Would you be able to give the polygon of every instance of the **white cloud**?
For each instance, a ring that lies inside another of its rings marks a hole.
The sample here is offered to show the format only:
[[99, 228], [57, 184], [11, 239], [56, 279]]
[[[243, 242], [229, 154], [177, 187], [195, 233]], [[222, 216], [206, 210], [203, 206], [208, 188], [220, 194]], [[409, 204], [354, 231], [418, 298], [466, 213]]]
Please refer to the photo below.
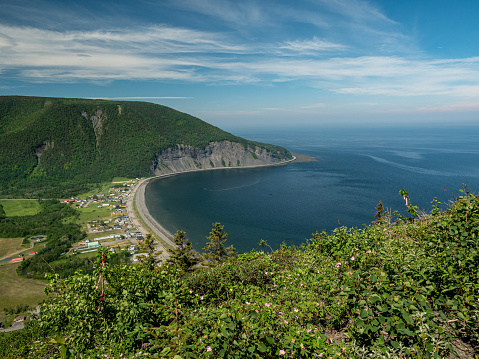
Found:
[[293, 55], [308, 53], [312, 53], [326, 51], [341, 51], [346, 49], [346, 46], [319, 39], [315, 37], [311, 40], [303, 40], [287, 41], [280, 45], [278, 49], [287, 50]]
[[[23, 80], [35, 82], [57, 82], [131, 80], [144, 80], [247, 84], [255, 83], [269, 85], [282, 82], [297, 82], [309, 87], [319, 86], [335, 94], [377, 96], [407, 96], [442, 95], [479, 98], [479, 57], [459, 59], [440, 59], [410, 58], [402, 56], [348, 56], [346, 46], [317, 38], [248, 45], [222, 34], [161, 25], [138, 28], [64, 32], [45, 30], [36, 28], [0, 25], [0, 70], [5, 76], [16, 72]], [[325, 57], [324, 50], [332, 51], [334, 57]]]

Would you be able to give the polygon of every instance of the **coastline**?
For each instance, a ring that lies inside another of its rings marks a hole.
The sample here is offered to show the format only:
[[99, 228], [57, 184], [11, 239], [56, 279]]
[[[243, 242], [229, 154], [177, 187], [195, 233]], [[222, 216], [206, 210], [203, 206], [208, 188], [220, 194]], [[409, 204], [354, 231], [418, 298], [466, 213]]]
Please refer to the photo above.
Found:
[[162, 251], [161, 256], [165, 259], [169, 258], [168, 248], [176, 247], [173, 240], [174, 235], [164, 228], [157, 220], [152, 217], [147, 208], [145, 195], [147, 186], [154, 181], [184, 173], [203, 171], [253, 168], [286, 165], [295, 162], [303, 162], [302, 155], [293, 154], [293, 159], [276, 163], [267, 164], [235, 167], [223, 167], [204, 169], [198, 169], [178, 172], [141, 179], [132, 189], [127, 202], [127, 212], [131, 220], [137, 229], [145, 236], [149, 233], [157, 236], [158, 242], [157, 249]]

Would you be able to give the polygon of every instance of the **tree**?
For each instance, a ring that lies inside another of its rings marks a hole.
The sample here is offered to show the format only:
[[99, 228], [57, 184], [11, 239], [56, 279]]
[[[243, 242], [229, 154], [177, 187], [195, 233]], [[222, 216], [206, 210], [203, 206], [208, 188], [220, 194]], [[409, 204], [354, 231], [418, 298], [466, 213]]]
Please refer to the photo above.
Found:
[[140, 250], [143, 254], [138, 256], [140, 262], [147, 266], [149, 270], [153, 270], [156, 265], [160, 262], [159, 255], [161, 255], [162, 251], [157, 251], [155, 247], [157, 244], [157, 242], [150, 232], [146, 236], [143, 242], [139, 244]]
[[236, 255], [234, 247], [230, 246], [225, 249], [224, 244], [226, 242], [228, 234], [223, 231], [224, 226], [217, 222], [213, 224], [214, 227], [207, 238], [209, 242], [203, 249], [204, 253], [203, 254], [204, 259], [211, 265], [217, 264], [227, 259]]
[[376, 208], [376, 212], [375, 216], [376, 220], [373, 222], [377, 223], [381, 223], [383, 221], [384, 221], [385, 210], [383, 205], [381, 201], [377, 204]]
[[1, 220], [6, 218], [6, 214], [2, 205], [0, 203], [0, 220]]
[[185, 272], [191, 271], [193, 267], [201, 261], [201, 259], [194, 250], [188, 238], [186, 238], [186, 232], [178, 230], [174, 236], [174, 240], [176, 247], [172, 249], [167, 249], [170, 254], [170, 258], [166, 261], [169, 263], [176, 264]]

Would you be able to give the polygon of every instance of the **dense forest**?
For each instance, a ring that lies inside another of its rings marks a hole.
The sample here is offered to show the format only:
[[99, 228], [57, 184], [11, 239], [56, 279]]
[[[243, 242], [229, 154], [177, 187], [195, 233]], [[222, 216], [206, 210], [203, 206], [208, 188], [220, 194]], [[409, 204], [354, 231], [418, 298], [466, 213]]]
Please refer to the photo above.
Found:
[[[150, 357], [155, 358], [451, 358], [477, 358], [479, 354], [479, 196], [464, 190], [447, 208], [434, 201], [430, 213], [419, 213], [417, 207], [408, 204], [408, 217], [396, 214], [394, 218], [378, 204], [374, 223], [360, 229], [341, 227], [329, 233], [317, 233], [300, 247], [284, 245], [273, 252], [263, 240], [263, 249], [237, 255], [217, 256], [206, 265], [196, 266], [187, 255], [188, 241], [184, 232], [179, 231], [175, 239], [185, 251], [177, 251], [169, 262], [156, 265], [151, 261], [136, 265], [112, 265], [107, 253], [100, 250], [93, 274], [78, 273], [66, 279], [51, 274], [47, 290], [50, 300], [43, 306], [41, 318], [33, 321], [22, 331], [0, 335], [0, 356], [10, 358], [30, 357], [41, 358], [91, 358], [95, 357], [124, 358]], [[219, 254], [227, 238], [222, 226], [216, 224], [209, 236]]]
[[132, 178], [151, 175], [151, 166], [156, 155], [168, 148], [180, 144], [203, 148], [213, 141], [226, 141], [237, 142], [251, 148], [258, 146], [271, 151], [275, 157], [291, 159], [291, 154], [282, 147], [252, 142], [230, 134], [197, 118], [167, 107], [150, 103], [118, 101], [7, 96], [0, 98], [0, 195], [7, 195], [16, 197], [25, 196], [31, 198], [60, 198], [88, 190], [90, 184], [110, 180], [116, 176]]

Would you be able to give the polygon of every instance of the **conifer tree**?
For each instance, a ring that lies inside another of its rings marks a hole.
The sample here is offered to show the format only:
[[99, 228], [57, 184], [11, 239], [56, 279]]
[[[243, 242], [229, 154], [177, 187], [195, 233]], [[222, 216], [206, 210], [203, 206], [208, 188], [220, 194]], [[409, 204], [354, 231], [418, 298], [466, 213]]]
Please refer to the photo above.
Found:
[[140, 262], [147, 266], [149, 270], [153, 270], [155, 267], [161, 260], [158, 256], [161, 255], [162, 251], [157, 251], [155, 247], [157, 244], [157, 242], [150, 232], [146, 236], [143, 242], [139, 244], [140, 249], [143, 254], [138, 256]]
[[187, 237], [186, 239], [186, 232], [178, 230], [174, 236], [174, 241], [176, 245], [176, 248], [168, 249], [169, 254], [170, 252], [170, 258], [166, 261], [169, 263], [176, 264], [185, 272], [191, 271], [194, 266], [199, 263], [201, 259], [194, 250], [191, 243]]
[[226, 242], [228, 234], [223, 231], [224, 226], [217, 222], [213, 224], [212, 230], [207, 238], [209, 241], [203, 249], [203, 257], [209, 265], [214, 265], [224, 261], [227, 259], [236, 255], [234, 247], [230, 246], [225, 249], [224, 244]]
[[385, 210], [383, 205], [381, 201], [377, 204], [376, 208], [376, 212], [375, 216], [376, 220], [373, 222], [377, 223], [380, 223], [385, 220], [384, 219]]
[[2, 205], [0, 203], [0, 220], [3, 219], [5, 219], [6, 218], [6, 214]]

